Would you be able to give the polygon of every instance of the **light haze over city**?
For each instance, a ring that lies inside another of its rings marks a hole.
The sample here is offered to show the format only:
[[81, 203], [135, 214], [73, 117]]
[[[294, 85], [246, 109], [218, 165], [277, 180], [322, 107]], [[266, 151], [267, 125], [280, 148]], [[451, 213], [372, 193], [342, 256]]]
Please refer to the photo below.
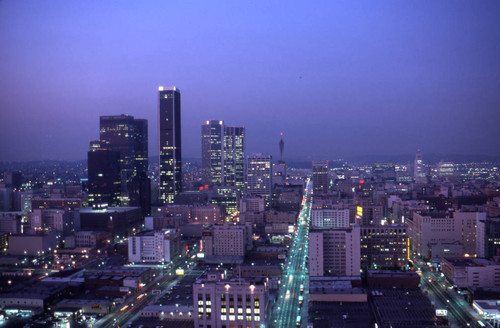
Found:
[[157, 155], [158, 85], [174, 85], [182, 91], [183, 158], [200, 158], [200, 124], [207, 119], [224, 120], [227, 124], [247, 127], [247, 153], [262, 152], [278, 157], [279, 132], [285, 133], [285, 158], [306, 160], [380, 154], [386, 155], [413, 154], [418, 147], [428, 154], [498, 155], [500, 111], [500, 3], [496, 1], [340, 2], [321, 1], [312, 3], [283, 1], [263, 2], [201, 2], [148, 1], [144, 2], [50, 1], [0, 1], [0, 109], [0, 145], [3, 161], [42, 159], [72, 160], [85, 158], [89, 141], [98, 138], [99, 115], [129, 114], [149, 121], [150, 156]]

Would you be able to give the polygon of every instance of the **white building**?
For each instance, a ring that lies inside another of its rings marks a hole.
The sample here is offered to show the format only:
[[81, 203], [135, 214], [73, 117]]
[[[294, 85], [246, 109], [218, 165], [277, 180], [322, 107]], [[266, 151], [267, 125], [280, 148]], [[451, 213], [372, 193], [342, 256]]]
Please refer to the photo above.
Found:
[[329, 228], [345, 228], [349, 227], [349, 209], [316, 209], [312, 211], [311, 218], [312, 226], [316, 227]]
[[158, 263], [171, 261], [180, 251], [180, 234], [174, 229], [163, 229], [158, 231], [147, 231], [134, 236], [129, 237], [128, 244], [128, 248], [129, 262], [137, 262]]
[[331, 229], [311, 230], [309, 236], [309, 264], [310, 276], [323, 276], [327, 275], [346, 276], [359, 276], [361, 263], [360, 246], [360, 228], [357, 224], [352, 227], [343, 229]]
[[447, 278], [460, 288], [477, 287], [500, 287], [500, 264], [489, 260], [483, 259], [472, 258], [456, 259], [442, 258], [441, 267], [443, 272]]
[[[411, 249], [425, 258], [440, 257], [450, 256], [451, 249], [443, 246], [446, 244], [455, 245], [453, 253], [456, 253], [456, 242], [460, 243], [463, 247], [462, 256], [468, 255], [472, 256], [476, 254], [476, 222], [486, 217], [486, 213], [480, 212], [460, 212], [432, 213], [432, 212], [425, 215], [414, 213], [413, 218], [405, 221], [408, 227], [408, 233], [410, 240]], [[433, 250], [443, 250], [437, 252], [433, 252]]]
[[220, 271], [209, 271], [201, 278], [196, 281], [193, 285], [193, 303], [195, 311], [194, 320], [194, 327], [198, 328], [235, 327], [257, 328], [262, 327], [266, 324], [266, 317], [268, 301], [268, 285], [267, 278], [245, 279], [236, 279], [226, 280], [224, 274]]

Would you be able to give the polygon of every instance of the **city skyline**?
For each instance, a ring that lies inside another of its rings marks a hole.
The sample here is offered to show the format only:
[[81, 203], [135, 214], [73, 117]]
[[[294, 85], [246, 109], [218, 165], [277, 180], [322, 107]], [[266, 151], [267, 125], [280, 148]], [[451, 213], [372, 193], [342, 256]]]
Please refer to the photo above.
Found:
[[[157, 103], [156, 92], [159, 85], [177, 85], [183, 92], [182, 149], [184, 158], [199, 158], [201, 148], [199, 124], [205, 120], [221, 118], [246, 129], [247, 153], [260, 152], [279, 158], [279, 133], [284, 131], [286, 144], [285, 160], [331, 159], [340, 157], [385, 154], [412, 154], [419, 147], [427, 154], [499, 155], [495, 144], [500, 137], [496, 124], [500, 119], [497, 109], [500, 104], [499, 49], [495, 45], [500, 39], [499, 4], [494, 1], [477, 3], [456, 2], [403, 4], [394, 2], [347, 4], [286, 5], [282, 3], [264, 4], [167, 4], [156, 2], [145, 4], [59, 4], [55, 2], [41, 6], [35, 2], [16, 3], [5, 1], [0, 4], [0, 41], [5, 46], [0, 55], [4, 68], [0, 81], [1, 133], [2, 161], [38, 159], [77, 160], [85, 158], [89, 140], [95, 140], [99, 116], [126, 114], [147, 119], [150, 123], [149, 154], [158, 156]], [[160, 13], [166, 11], [171, 14], [166, 21]]]

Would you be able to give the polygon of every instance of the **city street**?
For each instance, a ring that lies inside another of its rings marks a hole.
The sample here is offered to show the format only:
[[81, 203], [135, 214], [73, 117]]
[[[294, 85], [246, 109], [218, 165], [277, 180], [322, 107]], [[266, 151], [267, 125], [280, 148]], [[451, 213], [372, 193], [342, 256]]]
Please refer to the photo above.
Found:
[[[415, 262], [417, 271], [421, 277], [422, 288], [428, 292], [430, 297], [435, 303], [435, 307], [438, 309], [444, 309], [448, 311], [448, 318], [452, 327], [492, 327], [486, 321], [482, 320], [480, 316], [473, 310], [472, 306], [463, 299], [446, 279], [439, 272], [434, 269], [431, 272], [431, 268], [424, 262], [420, 260]], [[482, 326], [479, 322], [483, 324]]]
[[161, 275], [156, 279], [144, 287], [137, 293], [130, 297], [122, 304], [117, 305], [113, 312], [107, 315], [93, 325], [94, 328], [100, 327], [101, 328], [115, 327], [119, 326], [122, 327], [136, 319], [139, 315], [143, 307], [156, 300], [159, 296], [153, 295], [152, 290], [159, 289], [163, 292], [175, 286], [182, 277], [175, 274], [176, 269], [180, 268], [184, 269], [185, 274], [189, 274], [194, 268], [194, 262], [190, 257], [194, 255], [197, 252], [193, 250], [186, 255], [179, 257], [170, 263], [170, 269], [164, 269]]
[[308, 268], [308, 240], [312, 203], [312, 181], [309, 180], [306, 185], [306, 189], [302, 207], [297, 220], [296, 230], [291, 248], [289, 250], [287, 260], [283, 272], [277, 301], [273, 309], [271, 327], [305, 327], [307, 323], [307, 310]]

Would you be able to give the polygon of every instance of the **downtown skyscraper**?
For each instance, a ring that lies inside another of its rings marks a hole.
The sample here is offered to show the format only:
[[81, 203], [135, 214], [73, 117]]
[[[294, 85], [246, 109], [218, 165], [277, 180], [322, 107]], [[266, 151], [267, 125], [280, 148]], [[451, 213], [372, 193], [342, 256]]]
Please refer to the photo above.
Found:
[[100, 135], [99, 148], [117, 152], [120, 153], [121, 205], [141, 207], [141, 210], [144, 215], [149, 215], [151, 199], [150, 182], [148, 175], [148, 129], [147, 120], [143, 119], [135, 119], [132, 115], [123, 115], [103, 116], [100, 117]]
[[159, 201], [164, 204], [172, 204], [176, 195], [182, 191], [182, 169], [181, 136], [181, 97], [180, 90], [174, 86], [166, 88], [159, 86], [159, 136]]
[[203, 123], [201, 127], [202, 149], [202, 161], [203, 183], [207, 185], [218, 186], [234, 186], [240, 194], [243, 192], [245, 184], [245, 127], [235, 127], [225, 126], [223, 121], [211, 120]]
[[97, 209], [120, 206], [121, 198], [121, 181], [120, 158], [120, 153], [117, 151], [112, 151], [107, 149], [101, 148], [99, 140], [90, 142], [90, 150], [88, 153], [88, 169], [89, 195], [89, 203], [92, 208]]

